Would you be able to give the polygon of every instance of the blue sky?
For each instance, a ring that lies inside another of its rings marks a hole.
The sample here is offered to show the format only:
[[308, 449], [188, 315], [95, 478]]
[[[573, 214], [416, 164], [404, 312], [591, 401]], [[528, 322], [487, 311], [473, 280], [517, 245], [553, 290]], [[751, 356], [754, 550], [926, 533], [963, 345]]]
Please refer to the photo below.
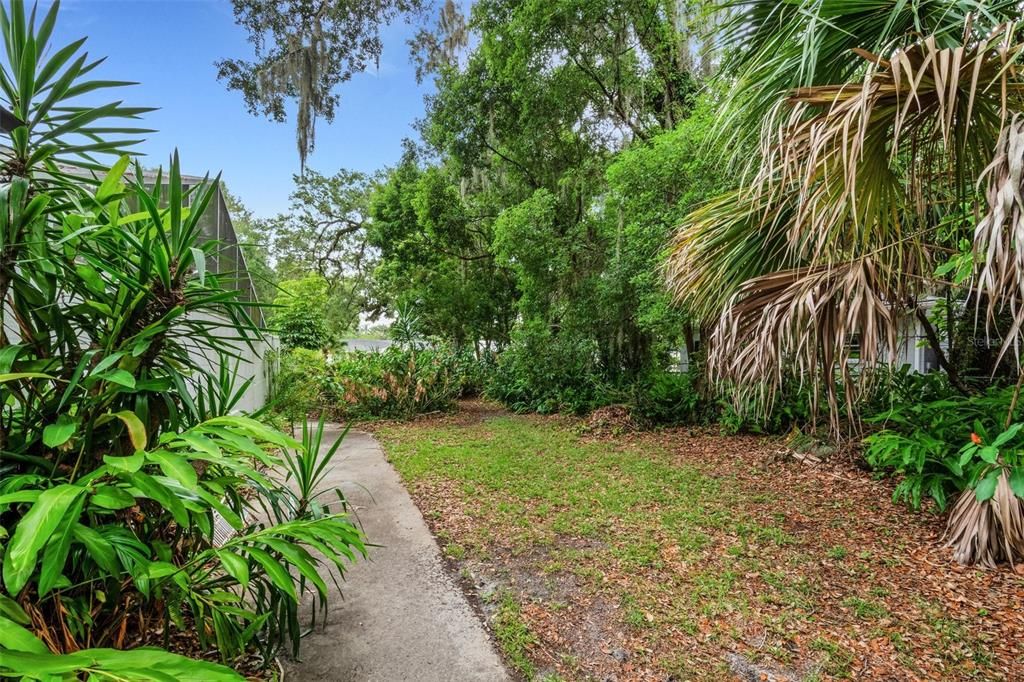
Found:
[[[165, 162], [174, 148], [179, 148], [184, 172], [199, 175], [221, 171], [228, 186], [256, 215], [267, 216], [287, 209], [293, 175], [299, 168], [292, 120], [280, 124], [248, 114], [238, 93], [227, 91], [216, 79], [215, 60], [226, 57], [249, 57], [252, 53], [242, 29], [234, 24], [230, 0], [64, 0], [52, 44], [58, 47], [86, 35], [86, 48], [92, 57], [107, 56], [107, 62], [96, 71], [98, 78], [137, 81], [141, 85], [122, 89], [118, 96], [131, 106], [155, 106], [161, 109], [146, 116], [145, 127], [158, 129], [139, 149], [146, 154], [146, 166]], [[427, 85], [417, 85], [405, 42], [414, 29], [401, 20], [384, 31], [384, 50], [379, 69], [358, 75], [340, 87], [341, 107], [332, 125], [317, 124], [316, 150], [306, 165], [328, 175], [343, 167], [367, 172], [396, 162], [401, 154], [401, 139], [416, 136], [410, 125], [422, 114]]]

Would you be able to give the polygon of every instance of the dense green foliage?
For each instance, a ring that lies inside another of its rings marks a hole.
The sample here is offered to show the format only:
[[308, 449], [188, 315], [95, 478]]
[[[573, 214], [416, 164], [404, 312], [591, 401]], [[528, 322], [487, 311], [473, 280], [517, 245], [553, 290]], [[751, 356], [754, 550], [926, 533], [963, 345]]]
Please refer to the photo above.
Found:
[[226, 667], [187, 659], [159, 650], [116, 651], [141, 644], [169, 646], [176, 633], [195, 638], [200, 649], [217, 651], [225, 663], [258, 650], [267, 665], [284, 643], [297, 652], [301, 631], [297, 610], [305, 592], [313, 592], [315, 608], [326, 608], [325, 566], [341, 571], [364, 550], [363, 536], [337, 504], [328, 510], [266, 472], [276, 467], [300, 467], [313, 441], [298, 442], [251, 418], [231, 414], [244, 387], [208, 363], [230, 368], [241, 347], [260, 338], [244, 301], [207, 266], [220, 245], [203, 240], [199, 221], [217, 189], [217, 180], [184, 188], [176, 154], [167, 171], [150, 178], [120, 153], [124, 144], [96, 142], [90, 150], [115, 154], [111, 167], [97, 160], [79, 163], [77, 172], [51, 162], [63, 154], [88, 151], [64, 140], [134, 132], [119, 121], [140, 111], [119, 106], [79, 107], [74, 94], [108, 89], [122, 84], [86, 80], [81, 41], [57, 50], [47, 44], [57, 17], [57, 3], [41, 17], [16, 0], [0, 12], [6, 59], [0, 70], [0, 96], [26, 123], [11, 133], [16, 145], [5, 154], [0, 169], [0, 547], [0, 676], [35, 679], [242, 679]]
[[328, 325], [326, 311], [328, 303], [328, 284], [320, 275], [310, 274], [301, 279], [289, 280], [280, 283], [280, 293], [274, 300], [274, 307], [269, 322], [285, 348], [300, 348], [314, 350], [324, 349], [332, 344], [332, 335]]
[[[711, 130], [721, 96], [713, 81], [709, 16], [701, 3], [683, 5], [652, 0], [527, 3], [487, 0], [473, 3], [467, 18], [454, 3], [446, 3], [438, 27], [418, 33], [414, 45], [422, 76], [435, 78], [436, 93], [429, 97], [419, 143], [409, 142], [397, 166], [369, 175], [340, 169], [333, 177], [310, 170], [298, 177], [290, 212], [272, 219], [248, 221], [246, 230], [260, 246], [251, 261], [271, 264], [271, 280], [292, 291], [309, 276], [327, 281], [326, 317], [332, 342], [351, 331], [358, 313], [392, 322], [392, 337], [405, 347], [438, 342], [477, 356], [504, 355], [487, 392], [518, 410], [581, 411], [629, 396], [629, 387], [669, 367], [670, 353], [685, 345], [694, 355], [698, 350], [700, 321], [671, 303], [661, 271], [665, 247], [681, 216], [736, 181]], [[326, 348], [316, 296], [302, 301], [274, 293], [283, 310], [274, 315], [288, 347]], [[415, 320], [416, 341], [410, 343], [408, 320]]]
[[[931, 498], [940, 510], [944, 510], [953, 496], [966, 488], [977, 485], [990, 464], [995, 464], [995, 450], [986, 451], [980, 458], [965, 458], [965, 445], [972, 444], [972, 436], [981, 444], [1003, 449], [1007, 465], [1019, 468], [1019, 439], [1015, 439], [1019, 426], [1015, 427], [1010, 437], [1002, 436], [1005, 425], [1020, 421], [1022, 406], [1016, 405], [1010, 415], [1014, 399], [1014, 387], [994, 387], [979, 395], [965, 396], [959, 394], [937, 376], [915, 378], [893, 391], [891, 406], [869, 420], [883, 428], [865, 439], [864, 455], [868, 464], [878, 470], [898, 474], [900, 479], [894, 492], [894, 499], [906, 502], [916, 509], [921, 507], [923, 500]], [[1024, 468], [1016, 475], [1024, 476]]]
[[330, 354], [298, 348], [281, 353], [272, 398], [273, 409], [293, 421], [300, 421], [307, 415], [324, 415], [343, 421], [374, 419], [407, 419], [419, 414], [450, 409], [456, 399], [479, 394], [490, 373], [490, 361], [479, 360], [469, 350], [444, 347], [436, 349], [403, 348], [393, 346], [378, 352], [340, 350]]
[[423, 127], [423, 150], [411, 146], [400, 164], [386, 174], [373, 196], [368, 240], [379, 252], [371, 297], [382, 308], [414, 303], [426, 333], [459, 347], [504, 350], [488, 393], [518, 410], [584, 410], [610, 400], [609, 387], [622, 388], [668, 365], [668, 352], [694, 339], [685, 311], [672, 308], [658, 268], [670, 232], [684, 213], [730, 183], [730, 175], [709, 133], [716, 96], [710, 91], [700, 94], [700, 80], [708, 75], [708, 63], [683, 46], [697, 35], [701, 11], [653, 1], [524, 3], [490, 0], [474, 3], [466, 26], [480, 41], [463, 59], [435, 66], [437, 93], [430, 98]]

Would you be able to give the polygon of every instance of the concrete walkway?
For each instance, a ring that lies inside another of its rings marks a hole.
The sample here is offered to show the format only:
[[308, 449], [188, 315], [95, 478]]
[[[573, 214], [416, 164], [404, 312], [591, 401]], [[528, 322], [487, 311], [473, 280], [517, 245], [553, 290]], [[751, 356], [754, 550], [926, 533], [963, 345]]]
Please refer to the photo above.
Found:
[[[369, 541], [382, 546], [370, 549], [370, 559], [353, 565], [341, 585], [344, 597], [327, 581], [331, 590], [326, 631], [321, 627], [319, 617], [316, 630], [303, 640], [300, 661], [285, 662], [286, 681], [379, 682], [510, 681], [484, 627], [457, 586], [444, 570], [438, 548], [420, 513], [371, 434], [350, 431], [343, 444], [326, 485], [341, 488], [355, 507]], [[335, 427], [324, 438], [331, 443], [340, 433]]]

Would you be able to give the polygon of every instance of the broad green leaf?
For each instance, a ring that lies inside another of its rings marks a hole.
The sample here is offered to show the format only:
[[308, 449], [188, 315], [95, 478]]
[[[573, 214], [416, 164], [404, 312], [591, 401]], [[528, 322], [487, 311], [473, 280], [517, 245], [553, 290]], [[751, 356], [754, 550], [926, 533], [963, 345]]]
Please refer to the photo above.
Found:
[[106, 509], [118, 510], [134, 506], [136, 502], [135, 498], [125, 490], [116, 486], [106, 485], [97, 486], [90, 499], [93, 505]]
[[192, 489], [197, 486], [198, 480], [196, 471], [189, 461], [180, 456], [166, 451], [160, 450], [146, 454], [148, 460], [157, 464], [165, 475], [176, 480], [187, 488]]
[[75, 540], [83, 545], [98, 566], [111, 575], [118, 575], [122, 574], [122, 568], [112, 545], [102, 535], [92, 528], [79, 523], [75, 527], [73, 532]]
[[315, 585], [321, 595], [326, 595], [327, 590], [326, 585], [318, 573], [309, 553], [297, 545], [282, 539], [263, 539], [267, 546], [277, 551], [307, 579]]
[[56, 422], [45, 427], [43, 433], [43, 443], [48, 447], [55, 448], [65, 444], [75, 433], [78, 425], [76, 420], [68, 414], [62, 414], [58, 418]]
[[115, 364], [124, 356], [124, 352], [114, 352], [102, 358], [90, 371], [94, 374], [98, 374], [103, 372]]
[[17, 343], [0, 348], [0, 374], [9, 373], [11, 370], [17, 358], [26, 347]]
[[[36, 653], [49, 653], [45, 644], [29, 631], [17, 623], [0, 615], [0, 640], [4, 649], [16, 651]], [[0, 652], [0, 668], [4, 667], [2, 662], [8, 652]]]
[[18, 603], [4, 594], [0, 594], [0, 615], [1, 615], [21, 625], [27, 625], [31, 623], [31, 619], [28, 615]]
[[127, 474], [128, 479], [134, 487], [138, 489], [143, 496], [155, 501], [169, 511], [176, 522], [183, 527], [188, 526], [188, 513], [181, 501], [176, 495], [154, 478], [142, 472]]
[[68, 509], [85, 490], [81, 487], [68, 484], [63, 484], [42, 492], [38, 499], [16, 526], [15, 532], [5, 553], [3, 567], [3, 578], [8, 594], [17, 595], [27, 583], [36, 566], [39, 552], [51, 538]]
[[121, 369], [116, 369], [105, 373], [97, 377], [104, 381], [117, 384], [129, 388], [136, 388], [136, 382], [135, 377], [130, 373]]
[[180, 434], [177, 434], [177, 438], [191, 446], [196, 450], [207, 454], [216, 459], [221, 458], [222, 454], [220, 449], [215, 442], [208, 438], [192, 432], [184, 432]]
[[68, 509], [50, 540], [46, 545], [43, 553], [38, 584], [38, 596], [43, 597], [56, 585], [61, 578], [71, 545], [74, 528], [80, 517], [85, 500], [85, 496], [79, 496]]
[[243, 589], [248, 586], [249, 578], [249, 573], [248, 562], [242, 557], [228, 550], [219, 550], [216, 553], [225, 571], [242, 585]]
[[152, 579], [157, 579], [176, 574], [180, 571], [179, 567], [171, 563], [163, 561], [152, 561], [146, 567], [145, 572], [147, 576]]
[[244, 524], [238, 514], [222, 502], [214, 495], [205, 490], [201, 487], [196, 487], [195, 492], [198, 496], [217, 511], [233, 529], [237, 531], [242, 529]]
[[78, 264], [75, 269], [78, 275], [92, 293], [97, 294], [105, 293], [106, 285], [101, 276], [94, 268], [87, 264]]
[[235, 416], [221, 416], [207, 421], [202, 425], [233, 427], [253, 437], [282, 447], [296, 449], [303, 447], [300, 442], [284, 434], [249, 417]]
[[291, 577], [286, 568], [267, 552], [258, 548], [245, 545], [242, 549], [246, 552], [262, 566], [273, 584], [294, 601], [296, 601], [296, 595], [294, 585]]
[[43, 491], [35, 489], [29, 490], [22, 490], [11, 493], [0, 495], [0, 506], [29, 502], [36, 502]]
[[980, 503], [988, 500], [994, 496], [1000, 475], [1002, 470], [999, 468], [995, 468], [986, 475], [978, 484], [975, 489], [976, 498]]
[[998, 457], [999, 452], [998, 448], [993, 445], [980, 448], [978, 452], [979, 457], [984, 461], [991, 464], [995, 463]]
[[1007, 443], [1015, 437], [1024, 425], [1024, 423], [1015, 423], [1006, 430], [999, 434], [993, 442], [992, 445], [998, 449]]
[[141, 450], [129, 456], [118, 456], [104, 455], [103, 460], [105, 464], [114, 469], [131, 473], [138, 471], [143, 465], [145, 461], [145, 453]]
[[1019, 466], [1012, 469], [1009, 476], [1009, 483], [1014, 495], [1024, 500], [1024, 466]]
[[193, 659], [159, 649], [146, 647], [128, 650], [102, 649], [88, 649], [61, 655], [37, 652], [3, 652], [3, 667], [16, 675], [29, 676], [33, 679], [75, 679], [77, 673], [87, 670], [100, 670], [108, 673], [100, 675], [93, 673], [90, 679], [135, 680], [150, 680], [162, 682], [169, 679], [178, 682], [244, 682], [244, 678], [226, 666], [206, 661]]
[[0, 374], [0, 383], [4, 383], [17, 380], [33, 378], [50, 379], [55, 379], [52, 376], [44, 373], [34, 372], [16, 372], [14, 373]]

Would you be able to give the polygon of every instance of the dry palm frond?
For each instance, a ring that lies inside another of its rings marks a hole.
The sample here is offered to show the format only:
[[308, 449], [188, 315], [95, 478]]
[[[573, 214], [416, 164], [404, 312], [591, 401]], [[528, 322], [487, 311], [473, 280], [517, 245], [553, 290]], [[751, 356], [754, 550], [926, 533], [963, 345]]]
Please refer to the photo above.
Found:
[[[685, 304], [697, 319], [711, 319], [720, 314], [724, 301], [730, 299], [744, 282], [763, 273], [784, 267], [796, 267], [799, 263], [788, 260], [785, 236], [772, 226], [787, 224], [791, 209], [755, 203], [757, 195], [737, 190], [710, 201], [689, 216], [689, 225], [676, 233], [670, 246], [670, 255], [664, 262], [664, 271], [668, 284], [676, 299]], [[777, 218], [769, 224], [765, 217], [772, 210]]]
[[[744, 397], [752, 387], [759, 391], [762, 405], [767, 406], [782, 383], [784, 371], [790, 370], [812, 383], [817, 397], [819, 378], [841, 374], [848, 392], [854, 392], [854, 377], [849, 368], [854, 346], [860, 345], [859, 363], [871, 367], [896, 354], [900, 317], [891, 304], [895, 298], [893, 287], [870, 257], [846, 263], [783, 271], [752, 279], [743, 285], [732, 303], [722, 314], [709, 342], [708, 362], [718, 368], [720, 380], [737, 387], [737, 397]], [[825, 389], [833, 418], [837, 412], [837, 397], [833, 381], [827, 380]]]
[[[837, 414], [831, 382], [838, 371], [849, 388], [871, 373], [847, 371], [850, 341], [860, 338], [860, 367], [895, 360], [900, 317], [916, 310], [916, 300], [933, 290], [938, 223], [968, 224], [966, 212], [975, 180], [990, 163], [991, 150], [1024, 136], [1011, 113], [1024, 109], [1024, 82], [1016, 65], [1022, 54], [1015, 25], [1005, 25], [988, 38], [953, 47], [940, 47], [940, 41], [928, 36], [884, 59], [858, 50], [869, 66], [861, 82], [798, 89], [779, 105], [762, 132], [762, 156], [758, 174], [749, 186], [692, 212], [674, 239], [665, 270], [675, 298], [697, 314], [717, 321], [708, 367], [712, 374], [745, 390], [755, 387], [770, 397], [781, 384], [783, 370], [793, 370], [802, 378], [827, 379], [833, 423]], [[1024, 266], [1013, 273], [1018, 300], [1024, 292]], [[1016, 258], [1024, 259], [1024, 225], [1016, 218], [1021, 230]], [[997, 174], [1020, 181], [1020, 164]], [[1008, 192], [1003, 181], [998, 192], [1004, 203]]]
[[1014, 323], [1004, 342], [1000, 358], [1012, 347], [1019, 364], [1019, 343], [1024, 315], [1024, 307], [1020, 304], [1024, 298], [1024, 115], [1017, 113], [1003, 130], [995, 151], [995, 157], [978, 182], [987, 182], [986, 196], [988, 211], [978, 224], [975, 233], [975, 250], [983, 258], [977, 286], [988, 300], [987, 318], [991, 323], [998, 313], [1008, 308], [1012, 314]]
[[1024, 102], [1024, 83], [1016, 77], [1015, 65], [1021, 46], [1009, 47], [1005, 37], [1014, 33], [1011, 25], [976, 45], [940, 49], [932, 36], [886, 59], [858, 51], [870, 65], [862, 83], [800, 88], [781, 103], [767, 125], [777, 133], [763, 136], [762, 165], [752, 188], [774, 205], [796, 192], [796, 210], [789, 227], [790, 249], [813, 262], [828, 257], [838, 249], [858, 251], [905, 238], [920, 229], [931, 207], [955, 195], [983, 170], [1005, 121], [1008, 102]]
[[1007, 472], [1004, 468], [999, 478], [993, 497], [984, 501], [979, 501], [973, 489], [967, 489], [961, 495], [950, 515], [945, 536], [946, 546], [954, 548], [954, 559], [962, 565], [981, 565], [990, 569], [1007, 560], [1012, 565], [1018, 560], [1024, 559], [1024, 501], [1016, 496], [1010, 486]]

